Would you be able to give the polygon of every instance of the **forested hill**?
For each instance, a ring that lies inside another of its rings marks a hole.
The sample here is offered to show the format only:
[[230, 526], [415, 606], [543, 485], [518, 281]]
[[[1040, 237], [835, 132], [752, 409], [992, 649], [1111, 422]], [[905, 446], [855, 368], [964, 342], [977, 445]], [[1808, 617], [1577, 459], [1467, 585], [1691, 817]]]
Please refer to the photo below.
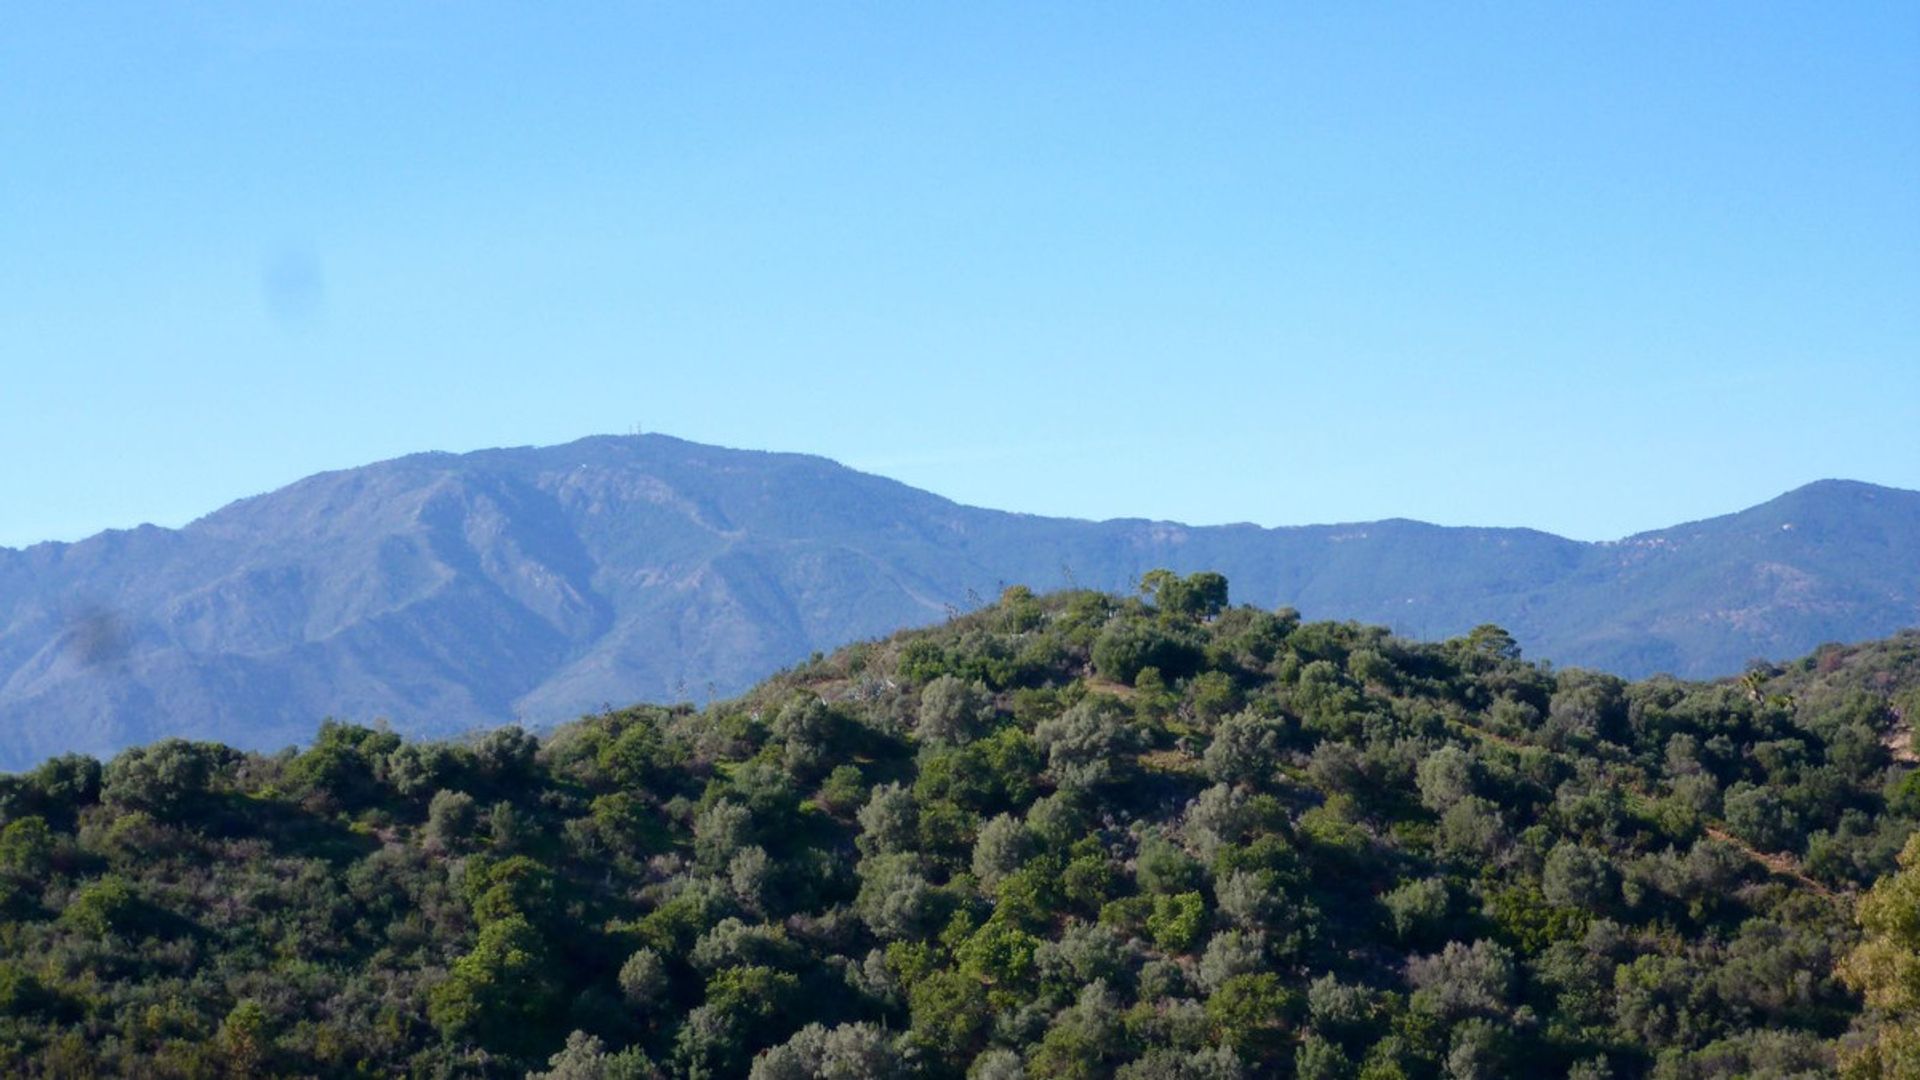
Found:
[[939, 626], [837, 651], [709, 708], [643, 706], [584, 718], [537, 740], [514, 728], [457, 743], [407, 742], [384, 730], [332, 724], [304, 751], [265, 756], [172, 739], [99, 762], [67, 756], [0, 781], [0, 1071], [18, 1076], [475, 1076], [1211, 1080], [1238, 1078], [1920, 1076], [1920, 784], [1911, 739], [1920, 704], [1920, 633], [1844, 648], [1711, 685], [1533, 666], [1496, 626], [1432, 644], [1226, 601], [1224, 579], [1151, 573], [1143, 597], [1008, 590], [998, 603]]
[[1407, 521], [1275, 529], [1052, 519], [971, 508], [815, 457], [734, 451], [652, 436], [594, 438], [554, 448], [421, 455], [312, 478], [230, 506], [178, 531], [148, 528], [0, 553], [0, 766], [25, 767], [54, 752], [106, 752], [171, 734], [271, 749], [308, 736], [318, 717], [387, 718], [400, 730], [433, 735], [510, 721], [548, 723], [625, 700], [702, 700], [732, 694], [813, 652], [973, 608], [1007, 582], [1122, 590], [1150, 567], [1223, 571], [1248, 600], [1295, 606], [1311, 617], [1359, 618], [1436, 639], [1490, 620], [1510, 629], [1535, 657], [1626, 674], [1733, 675], [1753, 656], [1796, 656], [1827, 640], [1865, 640], [1920, 621], [1920, 494], [1851, 483], [1819, 483], [1743, 513], [1605, 544], [1582, 544], [1528, 530], [1443, 528]]

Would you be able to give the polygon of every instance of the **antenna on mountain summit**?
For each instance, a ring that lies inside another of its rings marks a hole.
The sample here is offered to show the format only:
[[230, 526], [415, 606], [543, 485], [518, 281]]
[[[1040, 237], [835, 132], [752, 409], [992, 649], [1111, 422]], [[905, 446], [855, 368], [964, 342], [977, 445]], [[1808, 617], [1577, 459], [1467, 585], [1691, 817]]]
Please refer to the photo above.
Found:
[[641, 423], [636, 421], [632, 426], [629, 434], [633, 436], [639, 436], [643, 434], [643, 429]]

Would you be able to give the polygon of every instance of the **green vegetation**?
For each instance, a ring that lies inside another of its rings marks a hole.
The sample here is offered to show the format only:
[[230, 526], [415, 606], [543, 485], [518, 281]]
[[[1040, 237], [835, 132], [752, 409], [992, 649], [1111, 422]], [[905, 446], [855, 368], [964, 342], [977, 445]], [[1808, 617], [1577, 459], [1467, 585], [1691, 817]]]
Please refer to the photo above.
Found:
[[1915, 1076], [1920, 983], [1920, 793], [1909, 724], [1920, 712], [1920, 633], [1715, 683], [1640, 682], [1529, 664], [1499, 627], [1424, 645], [1369, 628], [1228, 605], [1224, 579], [1154, 573], [1138, 598], [1009, 589], [999, 603], [935, 629], [841, 650], [710, 709], [642, 707], [582, 719], [540, 740], [510, 728], [457, 744], [410, 743], [379, 730], [329, 723], [306, 751], [264, 756], [172, 739], [100, 763], [70, 756], [0, 781], [0, 1067], [8, 1075], [732, 1077], [1328, 1078]]

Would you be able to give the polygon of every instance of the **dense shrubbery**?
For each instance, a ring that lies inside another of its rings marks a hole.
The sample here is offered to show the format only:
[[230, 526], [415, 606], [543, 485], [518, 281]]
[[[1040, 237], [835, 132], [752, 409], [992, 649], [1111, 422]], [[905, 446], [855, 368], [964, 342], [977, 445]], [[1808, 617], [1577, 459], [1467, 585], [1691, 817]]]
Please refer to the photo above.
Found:
[[1154, 574], [1142, 599], [1010, 590], [1001, 603], [936, 629], [842, 650], [711, 709], [642, 707], [584, 719], [540, 741], [511, 729], [459, 744], [412, 744], [372, 729], [327, 724], [309, 750], [264, 757], [173, 739], [99, 763], [66, 758], [0, 781], [0, 1069], [18, 1075], [450, 1075], [1056, 1078], [1641, 1076], [1914, 1075], [1920, 928], [1920, 784], [1907, 738], [1920, 706], [1920, 635], [1844, 650], [1712, 686], [1533, 667], [1498, 627], [1427, 645], [1370, 628], [1227, 606], [1224, 580]]

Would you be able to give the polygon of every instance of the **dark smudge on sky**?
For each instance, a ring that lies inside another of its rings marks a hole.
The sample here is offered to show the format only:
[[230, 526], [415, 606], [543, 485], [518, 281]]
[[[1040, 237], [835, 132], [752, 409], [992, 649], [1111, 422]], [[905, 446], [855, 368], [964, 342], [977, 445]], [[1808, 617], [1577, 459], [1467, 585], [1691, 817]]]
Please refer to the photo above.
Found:
[[313, 252], [304, 248], [288, 248], [268, 259], [261, 272], [261, 284], [264, 303], [269, 314], [283, 330], [303, 331], [312, 327], [323, 314], [326, 290], [321, 265]]
[[74, 616], [65, 648], [83, 667], [97, 667], [118, 660], [125, 654], [128, 645], [127, 634], [118, 613], [103, 607], [88, 607]]

